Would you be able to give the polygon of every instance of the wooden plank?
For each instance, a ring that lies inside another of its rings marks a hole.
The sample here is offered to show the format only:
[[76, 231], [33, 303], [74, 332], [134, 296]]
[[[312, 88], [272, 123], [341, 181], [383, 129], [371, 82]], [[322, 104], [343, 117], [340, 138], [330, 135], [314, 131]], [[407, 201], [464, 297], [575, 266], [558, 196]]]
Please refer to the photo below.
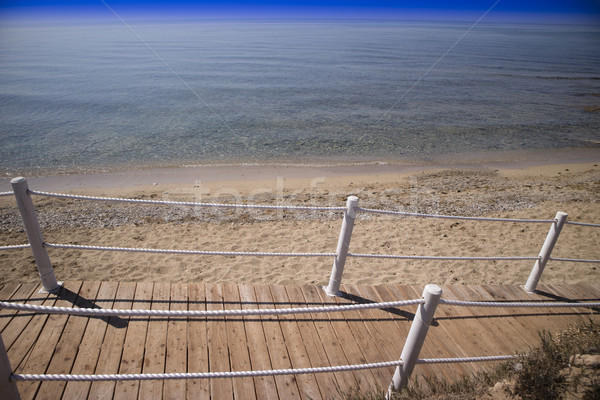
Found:
[[[256, 316], [244, 317], [244, 322], [248, 343], [247, 343], [252, 370], [271, 370], [272, 368], [262, 323], [262, 317]], [[275, 382], [275, 378], [272, 376], [254, 377], [254, 382], [255, 392], [258, 399], [269, 398], [277, 398], [277, 388]], [[239, 292], [242, 309], [254, 309], [258, 307], [255, 291], [253, 286], [247, 285], [239, 285]]]
[[[581, 284], [569, 285], [568, 287], [569, 289], [585, 295], [581, 298], [587, 301], [600, 302], [600, 288], [598, 285], [579, 283]], [[594, 308], [588, 308], [584, 309], [584, 315], [596, 321], [600, 318], [600, 307], [596, 307]]]
[[[276, 316], [266, 316], [262, 319], [263, 329], [271, 363], [273, 369], [288, 369], [292, 367], [287, 349], [279, 322]], [[280, 399], [292, 399], [300, 398], [300, 394], [295, 376], [290, 375], [284, 375], [280, 376], [276, 376], [275, 379], [278, 394]], [[269, 286], [255, 286], [256, 298], [261, 309], [274, 309], [274, 303]]]
[[[511, 308], [509, 307], [505, 309], [513, 314], [515, 318], [522, 326], [527, 327], [529, 332], [535, 333], [535, 343], [528, 343], [531, 345], [537, 345], [539, 336], [537, 336], [538, 331], [552, 325], [553, 316], [551, 311], [549, 314], [550, 308]], [[483, 285], [486, 290], [491, 293], [497, 298], [509, 302], [532, 302], [548, 301], [548, 299], [542, 299], [538, 296], [529, 294], [519, 287], [514, 285], [501, 285], [493, 286]]]
[[[28, 316], [24, 313], [19, 312], [19, 318], [14, 318], [5, 331], [10, 331], [14, 322], [20, 323], [24, 321], [29, 321], [25, 324], [20, 325], [13, 330], [19, 336], [16, 338], [8, 351], [8, 355], [13, 369], [16, 373], [31, 373], [32, 371], [23, 370], [32, 351], [37, 342], [50, 314], [32, 314]], [[56, 304], [57, 296], [38, 292], [42, 285], [37, 286], [27, 303], [30, 304], [39, 304], [47, 306], [52, 306]], [[17, 386], [19, 390], [31, 384], [23, 382], [17, 382]]]
[[[8, 301], [12, 298], [14, 293], [21, 287], [23, 286], [23, 284], [15, 283], [8, 283], [0, 286], [0, 300], [4, 301]], [[28, 284], [24, 284], [31, 286], [31, 285], [35, 285], [34, 283], [30, 283]]]
[[[19, 300], [13, 300], [13, 294], [15, 298], [21, 297], [14, 294], [25, 285], [15, 284], [8, 284], [1, 287], [0, 292], [0, 301], [8, 301], [19, 302]], [[0, 309], [0, 331], [1, 333], [4, 329], [16, 314], [14, 310]], [[26, 285], [26, 290], [20, 292], [26, 295], [27, 300], [32, 293], [33, 289], [32, 287], [29, 291]], [[29, 284], [30, 287], [35, 285]], [[5, 342], [5, 346], [7, 346], [6, 341]], [[4, 341], [4, 335], [3, 338]]]
[[[443, 325], [436, 319], [440, 314], [439, 307], [418, 358], [443, 358], [456, 355], [453, 345], [453, 339], [449, 337], [448, 333]], [[443, 378], [449, 381], [453, 381], [470, 372], [470, 370], [466, 370], [461, 364], [436, 364], [434, 365], [418, 365], [415, 369], [413, 379], [432, 378], [432, 377]], [[380, 286], [373, 288], [379, 295], [381, 301], [392, 301], [417, 299], [421, 298], [421, 288], [418, 289], [404, 285], [398, 286]], [[405, 342], [412, 325], [418, 306], [410, 306], [399, 310], [400, 315], [406, 319], [393, 321], [400, 327], [397, 340], [402, 348], [395, 354], [401, 354]]]
[[[344, 314], [258, 317], [198, 318], [174, 318], [148, 322], [148, 318], [106, 319], [0, 311], [0, 328], [9, 340], [9, 357], [17, 373], [71, 372], [76, 373], [131, 373], [143, 371], [142, 360], [148, 360], [148, 366], [168, 371], [247, 370], [351, 364], [389, 358], [394, 352], [399, 354], [414, 310], [373, 310]], [[148, 397], [181, 398], [187, 394], [187, 398], [328, 398], [357, 387], [359, 378], [363, 389], [369, 390], [362, 371], [289, 377], [284, 380], [271, 377], [158, 382], [158, 384], [131, 382], [96, 382], [92, 384], [77, 382], [18, 383], [22, 398], [84, 398], [125, 398]], [[582, 308], [461, 308], [440, 305], [422, 353], [428, 357], [447, 357], [507, 353], [536, 341], [539, 328], [556, 331], [588, 318], [600, 319], [599, 312]], [[39, 284], [0, 286], [0, 298], [39, 304], [85, 307], [89, 300], [92, 305], [130, 309], [135, 296], [135, 308], [166, 308], [169, 301], [171, 309], [204, 309], [206, 305], [205, 287], [197, 284], [125, 284], [85, 282], [68, 282], [58, 298], [35, 292]], [[260, 287], [227, 285], [208, 285], [210, 308], [265, 308], [345, 302], [345, 300], [324, 298], [317, 287], [282, 286]], [[453, 286], [444, 287], [444, 297], [471, 300], [551, 301], [596, 299], [600, 298], [600, 288], [593, 284], [565, 285], [546, 284], [538, 286], [545, 292], [530, 296], [514, 285], [491, 286], [487, 285]], [[386, 301], [420, 297], [420, 288], [415, 286], [379, 287], [349, 285], [347, 289], [369, 300]], [[457, 371], [469, 373], [490, 368], [488, 363], [418, 366], [414, 373], [427, 369], [425, 375], [458, 376]], [[381, 391], [384, 378], [372, 379], [380, 385], [374, 389]], [[389, 371], [384, 373], [387, 387]]]
[[[494, 332], [490, 332], [482, 321], [476, 318], [469, 308], [460, 306], [446, 306], [442, 308], [454, 314], [453, 324], [456, 330], [457, 339], [464, 343], [464, 349], [469, 348], [469, 353], [467, 357], [494, 355], [505, 354], [507, 350], [504, 341], [500, 341]], [[444, 285], [442, 288], [443, 292], [443, 298], [451, 300], [466, 300], [454, 292], [452, 287]], [[474, 371], [480, 372], [487, 370], [486, 366], [482, 363], [471, 363], [467, 365], [472, 367]]]
[[[523, 334], [523, 329], [515, 329], [512, 324], [516, 319], [507, 316], [506, 312], [511, 309], [503, 308], [492, 308], [462, 307], [464, 313], [468, 312], [475, 317], [482, 327], [484, 336], [489, 342], [489, 344], [484, 352], [487, 355], [512, 355], [519, 351], [523, 352], [528, 350], [528, 344], [532, 343], [526, 339]], [[478, 301], [482, 299], [478, 296], [469, 294], [464, 286], [454, 286], [450, 289], [459, 297], [472, 301]], [[488, 370], [492, 369], [497, 363], [485, 362], [480, 365]], [[494, 317], [499, 315], [503, 317], [500, 319]], [[491, 350], [486, 349], [491, 348]]]
[[[224, 317], [208, 318], [207, 325], [209, 363], [210, 371], [220, 372], [229, 371], [230, 369], [227, 338], [227, 329]], [[211, 397], [221, 399], [233, 399], [232, 378], [210, 379]], [[223, 299], [221, 286], [213, 284], [206, 284], [206, 294], [207, 310], [223, 310]]]
[[[345, 330], [353, 336], [360, 350], [360, 355], [357, 354], [362, 363], [368, 363], [388, 361], [386, 352], [379, 347], [380, 338], [372, 336], [372, 335], [364, 321], [363, 315], [357, 311], [343, 311], [345, 312], [330, 313], [329, 316], [345, 321], [346, 325], [339, 325]], [[385, 393], [389, 386], [390, 381], [390, 376], [388, 372], [380, 368], [375, 369], [359, 371], [362, 373], [370, 371], [375, 381], [374, 385], [365, 388], [367, 391], [381, 394]], [[353, 303], [344, 297], [332, 297], [327, 295], [324, 291], [319, 291], [322, 299], [325, 304], [331, 304], [344, 305]], [[341, 287], [343, 292], [346, 287]]]
[[[368, 309], [362, 312], [370, 318], [367, 326], [375, 340], [381, 345], [385, 361], [400, 359], [402, 348], [402, 344], [410, 326], [410, 322], [405, 315], [397, 315], [396, 312], [402, 312], [399, 310]], [[380, 302], [384, 300], [378, 294], [378, 290], [384, 290], [386, 288], [361, 285], [362, 286], [345, 285], [346, 288], [362, 298], [364, 302]], [[390, 367], [386, 369], [388, 386], [391, 381], [395, 367]]]
[[[351, 364], [351, 360], [356, 362], [356, 360], [349, 359], [344, 349], [347, 345], [349, 349], [356, 348], [356, 343], [351, 341], [347, 336], [340, 338], [337, 335], [332, 322], [326, 313], [316, 313], [312, 314], [308, 314], [313, 322], [331, 366], [338, 366]], [[346, 372], [335, 372], [340, 391], [347, 392], [351, 389], [359, 387], [359, 382], [364, 382], [362, 375], [362, 371], [350, 371]], [[302, 293], [307, 303], [311, 306], [323, 305], [318, 291], [323, 289], [312, 286], [301, 286]]]
[[14, 294], [20, 287], [25, 286], [33, 286], [37, 287], [38, 285], [35, 283], [17, 284], [19, 283], [8, 283], [6, 284], [1, 286], [0, 291], [0, 299], [2, 299], [2, 301], [7, 301], [12, 298]]
[[[476, 325], [462, 325], [464, 317], [460, 315], [454, 307], [449, 306], [439, 305], [426, 341], [423, 353], [421, 358], [438, 357], [465, 357], [472, 356], [479, 351], [479, 347], [470, 342], [469, 339], [464, 337], [463, 330], [475, 329]], [[438, 364], [430, 366], [418, 366], [419, 371], [452, 380], [457, 378], [457, 373], [461, 376], [468, 376], [474, 373], [483, 370], [474, 364]], [[419, 298], [422, 294], [422, 287], [417, 288], [403, 284], [402, 288], [410, 298]]]
[[600, 301], [600, 286], [596, 284], [588, 283], [579, 283], [577, 284], [564, 286], [567, 288], [575, 291], [584, 295], [583, 298], [590, 301]]
[[[186, 318], [175, 317], [169, 318], [167, 332], [167, 341], [165, 373], [180, 373], [187, 372], [187, 331], [188, 323]], [[175, 283], [171, 285], [170, 310], [188, 310], [188, 284]], [[165, 380], [163, 388], [163, 398], [166, 399], [180, 400], [185, 398], [187, 390], [187, 380]]]
[[[482, 349], [488, 344], [482, 336], [481, 325], [473, 318], [469, 318], [471, 314], [465, 313], [462, 307], [439, 305], [436, 312], [435, 321], [444, 329], [445, 333], [440, 333], [440, 337], [448, 341], [453, 341], [448, 346], [448, 352], [447, 357], [468, 357], [482, 355]], [[474, 364], [470, 365], [463, 364], [466, 373], [470, 373], [482, 371], [484, 369]], [[446, 286], [442, 286], [442, 298], [451, 299], [456, 299], [452, 292], [447, 290]], [[455, 348], [459, 351], [453, 354]]]
[[[500, 332], [506, 332], [507, 336], [515, 339], [515, 349], [522, 350], [526, 350], [528, 346], [536, 341], [538, 336], [537, 333], [530, 330], [514, 317], [514, 313], [508, 308], [504, 307], [495, 307], [491, 309], [498, 320], [493, 321], [498, 325], [494, 328]], [[486, 301], [491, 302], [496, 301], [481, 285], [474, 285], [465, 288], [473, 293], [473, 298], [477, 301]]]
[[[372, 310], [380, 320], [381, 329], [383, 336], [387, 332], [388, 339], [393, 341], [389, 355], [399, 359], [409, 332], [417, 309], [416, 304], [397, 308], [382, 310]], [[374, 286], [362, 285], [358, 288], [365, 297], [378, 302], [410, 300], [420, 298], [416, 293], [416, 290], [407, 292], [400, 286]], [[434, 319], [426, 340], [420, 354], [420, 358], [441, 357], [448, 357], [448, 342], [445, 331]], [[452, 380], [461, 376], [465, 372], [460, 365], [449, 365], [439, 364], [434, 366], [417, 366], [414, 373], [415, 379], [429, 378], [435, 376]], [[389, 377], [390, 383], [394, 372]], [[442, 339], [438, 339], [441, 335]]]
[[576, 302], [584, 298], [585, 298], [585, 291], [581, 292], [573, 285], [564, 285], [544, 283], [538, 285], [535, 294], [536, 295], [548, 301]]
[[[88, 323], [75, 359], [71, 373], [76, 374], [93, 374], [96, 369], [96, 367], [109, 321], [109, 318], [91, 318]], [[100, 308], [100, 304], [103, 308], [111, 308], [113, 300], [118, 288], [118, 282], [103, 282], [100, 286], [96, 299], [99, 301], [81, 306], [89, 308]], [[63, 399], [80, 399], [87, 398], [91, 384], [91, 382], [79, 382], [69, 381], [66, 385], [63, 395]]]
[[[295, 319], [293, 315], [283, 315], [278, 317], [279, 322], [290, 359], [290, 364], [294, 369], [311, 367], [311, 363], [301, 334]], [[302, 374], [295, 376], [300, 394], [301, 398], [306, 399], [319, 399], [323, 397], [319, 389], [316, 378], [314, 374]], [[297, 303], [292, 301], [289, 297], [285, 287], [279, 285], [270, 287], [274, 303], [276, 308], [286, 308], [297, 307]]]
[[[187, 360], [188, 372], [209, 372], [208, 353], [207, 330], [207, 318], [188, 318], [187, 343]], [[188, 310], [206, 310], [206, 305], [205, 288], [203, 284], [188, 284]], [[206, 379], [187, 380], [187, 397], [189, 400], [210, 398], [210, 381]]]
[[[165, 369], [167, 338], [168, 322], [167, 318], [151, 318], [148, 324], [146, 336], [146, 343], [142, 373], [146, 374], [157, 373], [164, 373]], [[170, 297], [170, 284], [167, 282], [154, 283], [152, 299], [151, 309], [155, 310], [168, 309]], [[163, 380], [145, 380], [140, 382], [140, 393], [143, 393], [144, 398], [161, 400], [163, 396]]]
[[[388, 309], [373, 309], [369, 310], [373, 319], [377, 321], [370, 324], [374, 330], [374, 334], [384, 347], [386, 361], [399, 360], [401, 356], [402, 349], [410, 328], [417, 306], [407, 306], [407, 307]], [[408, 300], [404, 294], [398, 291], [393, 293], [383, 286], [376, 286], [361, 285], [353, 290], [369, 301], [376, 302], [382, 302]], [[391, 367], [386, 370], [387, 374], [387, 386], [391, 383], [395, 367]]]
[[[143, 361], [147, 329], [149, 324], [149, 317], [133, 317], [129, 319], [119, 370], [119, 374], [136, 374], [142, 372]], [[150, 309], [154, 283], [140, 282], [136, 284], [135, 298], [131, 309]], [[138, 397], [139, 381], [133, 381], [120, 381], [116, 382], [114, 393], [114, 399], [130, 399]]]
[[[83, 339], [83, 335], [90, 319], [89, 317], [76, 316], [70, 315], [67, 320], [64, 329], [48, 366], [47, 373], [52, 374], [69, 374], [74, 363], [78, 350]], [[80, 308], [88, 304], [90, 300], [95, 300], [97, 294], [100, 286], [100, 282], [83, 282], [77, 298], [73, 307]], [[63, 381], [52, 382], [48, 381], [42, 382], [37, 394], [37, 398], [60, 398], [67, 383]]]
[[[68, 315], [57, 314], [49, 315], [38, 339], [36, 334], [37, 340], [28, 356], [22, 370], [26, 373], [46, 373], [49, 364], [53, 357], [54, 352], [64, 329]], [[72, 307], [77, 298], [77, 294], [82, 284], [81, 282], [65, 282], [58, 295], [58, 299], [54, 305], [61, 307]], [[22, 399], [31, 399], [35, 397], [41, 382], [19, 382], [22, 384], [18, 388]]]
[[[232, 371], [247, 371], [252, 369], [248, 348], [248, 340], [247, 340], [243, 317], [240, 316], [236, 317], [226, 317], [227, 339], [230, 358], [230, 367]], [[234, 395], [235, 399], [257, 399], [255, 391], [253, 378], [233, 378], [232, 382]], [[237, 285], [229, 284], [223, 284], [222, 291], [225, 302], [225, 309], [241, 309], [240, 295]]]
[[[26, 360], [27, 356], [35, 344], [40, 333], [48, 317], [48, 314], [40, 314], [28, 312], [18, 312], [16, 317], [13, 318], [2, 333], [11, 363], [11, 365], [16, 372], [22, 372], [22, 367]], [[57, 298], [53, 294], [50, 298], [48, 292], [40, 293], [37, 289], [42, 286], [38, 285], [25, 303], [31, 304], [51, 306], [55, 304]]]
[[[545, 330], [551, 331], [558, 322], [560, 326], [562, 321], [566, 324], [564, 326], [577, 323], [578, 318], [576, 314], [572, 312], [572, 309], [557, 308], [553, 308], [533, 308], [527, 309], [526, 315], [529, 315], [527, 322], [535, 324], [537, 323], [538, 331]], [[504, 285], [499, 288], [508, 294], [507, 296], [517, 301], [525, 301], [546, 302], [559, 301], [537, 294], [529, 294], [520, 288], [513, 285]]]
[[[6, 348], [10, 349], [15, 340], [19, 337], [33, 317], [36, 313], [11, 310], [3, 308], [0, 312], [0, 324], [2, 332], [2, 337]], [[16, 289], [10, 295], [3, 293], [8, 296], [3, 298], [7, 301], [22, 303], [28, 302], [30, 298], [37, 300], [43, 300], [48, 297], [48, 293], [37, 293], [38, 284], [25, 284], [23, 285], [18, 285]], [[10, 330], [5, 328], [10, 324]]]
[[[460, 307], [462, 312], [466, 317], [475, 319], [480, 325], [483, 336], [489, 345], [486, 346], [485, 355], [513, 355], [516, 349], [514, 344], [515, 338], [508, 337], [508, 324], [504, 323], [502, 331], [498, 331], [496, 326], [488, 316], [493, 313], [493, 309], [488, 308], [466, 307]], [[477, 298], [473, 299], [470, 294], [465, 291], [462, 286], [453, 286], [451, 287], [446, 287], [445, 295], [449, 297], [450, 292], [458, 299], [469, 301], [480, 300]]]
[[[578, 299], [583, 302], [583, 301], [587, 302], [591, 301], [596, 302], [600, 302], [600, 289], [597, 285], [585, 284], [579, 283], [581, 284], [569, 285], [564, 287], [572, 293], [576, 293], [579, 295]], [[585, 319], [590, 318], [595, 321], [600, 316], [600, 307], [596, 307], [592, 308], [579, 308], [581, 316]]]
[[[586, 320], [590, 317], [590, 310], [585, 308], [544, 308], [542, 309], [535, 309], [535, 314], [541, 315], [533, 319], [532, 324], [536, 326], [538, 332], [544, 330], [551, 332], [562, 330]], [[550, 302], [554, 301], [561, 302], [586, 298], [585, 290], [581, 290], [577, 285], [549, 285], [545, 284], [537, 286], [544, 292], [533, 294], [529, 294], [513, 286], [509, 286], [503, 287], [504, 290], [522, 301], [527, 300]], [[592, 298], [596, 297], [592, 295]]]
[[[109, 319], [98, 360], [94, 373], [97, 374], [111, 374], [118, 373], [125, 340], [130, 318], [114, 317], [110, 317]], [[131, 309], [136, 291], [136, 283], [132, 282], [119, 283], [112, 308], [117, 309]], [[112, 381], [104, 382], [92, 382], [88, 396], [89, 399], [107, 399], [113, 397], [116, 382]], [[109, 302], [104, 306], [107, 308], [111, 307]]]
[[[331, 365], [317, 331], [313, 321], [308, 314], [298, 314], [288, 316], [294, 319], [297, 325], [298, 331], [306, 351], [307, 361], [311, 367], [325, 367]], [[320, 390], [321, 398], [331, 398], [334, 394], [338, 392], [340, 385], [336, 378], [338, 374], [334, 373], [320, 373], [314, 375]], [[297, 307], [308, 306], [305, 300], [300, 287], [289, 285], [285, 287], [290, 302]]]
[[[538, 332], [544, 329], [551, 323], [551, 318], [547, 313], [547, 309], [525, 308], [506, 308], [506, 309], [520, 325], [526, 327], [528, 332], [533, 332], [534, 336], [532, 341], [528, 343], [531, 346], [537, 346], [539, 342], [539, 337]], [[494, 285], [481, 285], [484, 290], [489, 293], [497, 301], [529, 301], [535, 299], [524, 292], [520, 293], [517, 298], [509, 289], [508, 291], [506, 286]]]
[[[585, 302], [589, 299], [594, 299], [598, 297], [589, 292], [587, 287], [579, 285], [555, 285], [551, 284], [546, 286], [551, 290], [558, 295], [556, 300], [559, 301], [573, 302], [578, 303]], [[578, 321], [592, 316], [600, 310], [600, 308], [596, 308], [596, 311], [592, 308], [575, 307], [577, 308], [563, 309], [563, 313], [565, 311], [571, 314]], [[539, 285], [543, 288], [545, 286]]]
[[[541, 328], [542, 329], [551, 332], [564, 329], [569, 326], [577, 324], [581, 320], [579, 312], [585, 309], [569, 308], [551, 308], [534, 309], [536, 313], [545, 313], [546, 319], [546, 325]], [[506, 286], [505, 290], [510, 292], [517, 299], [521, 301], [527, 301], [531, 300], [541, 302], [564, 302], [565, 298], [559, 294], [559, 298], [554, 299], [537, 293], [535, 294], [529, 294], [517, 287], [513, 286]], [[573, 295], [573, 298], [577, 298], [577, 295]], [[568, 297], [571, 295], [565, 293]]]
[[[454, 336], [460, 333], [453, 331], [449, 322], [441, 320], [445, 317], [445, 311], [443, 307], [438, 306], [435, 316], [420, 354], [420, 358], [443, 358], [469, 355], [455, 343], [459, 339]], [[420, 376], [430, 378], [434, 377], [443, 378], [450, 381], [454, 380], [460, 376], [471, 373], [471, 369], [465, 367], [461, 364], [454, 365], [436, 364], [437, 365], [417, 366], [415, 369], [415, 377]], [[378, 291], [383, 301], [391, 301], [401, 299], [412, 300], [422, 298], [422, 287], [417, 288], [407, 285], [401, 285], [382, 288]], [[412, 325], [412, 321], [418, 307], [414, 306], [409, 310], [413, 313], [410, 317], [410, 325]], [[407, 326], [402, 341], [403, 347], [411, 326]], [[386, 291], [390, 293], [392, 297], [385, 297]], [[403, 328], [407, 324], [402, 324]]]

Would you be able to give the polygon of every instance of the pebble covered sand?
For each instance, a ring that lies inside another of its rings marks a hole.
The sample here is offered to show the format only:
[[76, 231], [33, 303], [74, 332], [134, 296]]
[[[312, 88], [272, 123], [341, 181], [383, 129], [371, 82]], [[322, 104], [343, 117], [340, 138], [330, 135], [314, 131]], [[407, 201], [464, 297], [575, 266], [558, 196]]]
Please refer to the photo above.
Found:
[[[349, 176], [307, 181], [275, 190], [211, 190], [193, 183], [167, 187], [157, 185], [141, 190], [135, 187], [105, 189], [92, 193], [98, 195], [160, 200], [344, 207], [348, 195], [358, 195], [361, 207], [423, 213], [511, 218], [552, 219], [557, 211], [568, 212], [570, 220], [600, 223], [600, 167], [594, 163], [570, 165], [560, 165], [514, 170], [476, 169], [450, 169], [428, 170], [401, 176]], [[130, 204], [53, 198], [33, 195], [46, 242], [111, 246], [199, 250], [294, 252], [335, 252], [341, 221], [341, 211], [300, 211], [224, 209]], [[59, 280], [153, 281], [270, 284], [324, 284], [329, 280], [332, 257], [249, 257], [152, 254], [48, 249]], [[549, 228], [548, 224], [486, 222], [388, 216], [359, 212], [349, 251], [357, 253], [448, 256], [537, 256]], [[534, 261], [458, 261], [349, 258], [342, 282], [356, 284], [475, 284], [524, 283]], [[554, 252], [554, 257], [600, 259], [600, 229], [567, 225]], [[0, 257], [2, 272], [0, 283], [35, 281], [38, 277], [29, 249], [1, 251]], [[551, 261], [541, 280], [546, 283], [600, 282], [597, 269], [600, 265]], [[22, 244], [27, 242], [13, 197], [1, 197], [0, 202], [0, 245]]]

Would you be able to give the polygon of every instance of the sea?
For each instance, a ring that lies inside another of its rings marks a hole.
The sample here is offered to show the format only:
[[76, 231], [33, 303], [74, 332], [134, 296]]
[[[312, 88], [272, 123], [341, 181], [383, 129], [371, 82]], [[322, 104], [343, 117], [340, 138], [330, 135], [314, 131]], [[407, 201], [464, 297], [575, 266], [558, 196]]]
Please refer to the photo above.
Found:
[[53, 23], [1, 24], [0, 35], [0, 174], [44, 174], [112, 170], [121, 168], [218, 164], [259, 164], [263, 163], [318, 164], [389, 162], [432, 159], [444, 155], [497, 151], [600, 147], [600, 25], [455, 21], [437, 22], [386, 20], [314, 20], [116, 21]]

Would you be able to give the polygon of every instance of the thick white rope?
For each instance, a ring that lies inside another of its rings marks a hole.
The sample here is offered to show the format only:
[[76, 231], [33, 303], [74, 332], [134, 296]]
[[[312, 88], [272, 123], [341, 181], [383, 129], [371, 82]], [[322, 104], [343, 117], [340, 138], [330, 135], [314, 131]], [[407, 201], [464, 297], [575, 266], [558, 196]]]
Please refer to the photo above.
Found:
[[572, 262], [589, 263], [600, 263], [600, 260], [580, 259], [559, 258], [556, 258], [550, 257], [549, 260], [558, 261]]
[[281, 375], [293, 375], [334, 372], [360, 370], [380, 368], [397, 366], [403, 364], [403, 361], [394, 361], [352, 365], [290, 369], [247, 371], [215, 372], [191, 373], [166, 373], [144, 374], [110, 374], [88, 375], [54, 374], [13, 374], [10, 378], [20, 381], [119, 381], [142, 380], [157, 380], [190, 379], [225, 378], [244, 377], [276, 376]]
[[495, 260], [500, 261], [534, 260], [538, 260], [542, 257], [521, 256], [507, 257], [491, 257], [447, 256], [422, 256], [400, 255], [369, 254], [348, 253], [347, 255], [352, 257], [369, 258], [403, 259], [414, 260], [464, 260], [487, 261]]
[[[311, 211], [346, 211], [346, 207], [304, 206], [280, 205], [229, 204], [217, 203], [184, 202], [160, 200], [133, 199], [93, 196], [76, 195], [37, 191], [29, 189], [28, 193], [41, 196], [88, 200], [109, 201], [120, 202], [185, 206], [211, 207], [234, 208], [269, 209], [304, 210]], [[371, 209], [358, 207], [356, 211], [361, 211], [373, 213], [416, 217], [482, 221], [507, 222], [540, 223], [555, 223], [557, 220], [523, 219], [500, 218], [455, 216], [436, 214], [415, 213], [386, 210]], [[600, 227], [600, 224], [583, 223], [579, 222], [565, 221], [565, 223], [569, 224], [594, 227]], [[0, 196], [14, 195], [14, 192], [0, 192]]]
[[[190, 373], [166, 373], [144, 374], [100, 374], [96, 375], [58, 374], [12, 374], [10, 378], [20, 381], [115, 381], [193, 379], [224, 378], [293, 375], [337, 372], [383, 368], [404, 365], [401, 360], [394, 361], [338, 366], [289, 369], [246, 371], [216, 372]], [[465, 357], [457, 358], [444, 358], [418, 359], [415, 364], [457, 363], [468, 362], [476, 362], [499, 361], [517, 359], [519, 355], [503, 355], [499, 356]]]
[[577, 225], [581, 226], [596, 227], [600, 227], [600, 224], [598, 224], [586, 223], [578, 222], [568, 221], [569, 220], [565, 221], [566, 224]]
[[294, 257], [332, 257], [336, 256], [336, 253], [304, 253], [282, 252], [251, 252], [229, 251], [213, 251], [191, 250], [163, 249], [139, 248], [131, 248], [117, 247], [62, 244], [44, 243], [44, 247], [85, 250], [109, 251], [132, 252], [160, 253], [173, 254], [204, 255], [237, 256], [271, 256]]
[[[106, 251], [137, 252], [200, 255], [242, 256], [273, 256], [296, 257], [335, 257], [337, 253], [303, 253], [281, 252], [248, 252], [212, 251], [190, 250], [162, 249], [136, 248], [111, 247], [107, 246], [96, 246], [82, 245], [62, 244], [44, 243], [44, 247], [55, 248]], [[512, 260], [539, 260], [541, 257], [462, 257], [428, 256], [381, 255], [375, 254], [363, 254], [347, 253], [351, 257], [374, 258], [411, 259], [422, 260], [426, 259], [435, 260], [474, 260], [478, 261], [497, 260], [501, 261]]]
[[494, 361], [498, 361], [516, 359], [520, 357], [519, 355], [502, 355], [498, 356], [493, 356], [471, 357], [449, 358], [442, 358], [420, 359], [416, 360], [416, 364], [425, 364], [448, 363], [454, 363], [473, 362]]
[[[86, 250], [115, 251], [146, 253], [188, 254], [194, 255], [226, 256], [291, 257], [335, 257], [337, 253], [277, 253], [246, 251], [218, 251], [196, 250], [156, 249], [129, 247], [90, 246], [70, 244], [44, 243], [45, 247], [64, 249]], [[390, 258], [414, 260], [473, 260], [480, 261], [497, 260], [501, 261], [512, 260], [539, 260], [541, 257], [455, 257], [433, 256], [409, 256], [378, 254], [363, 254], [347, 253], [351, 257], [378, 258]]]
[[[378, 308], [380, 309], [412, 305], [425, 304], [422, 298], [402, 301], [356, 304], [314, 307], [306, 307], [271, 309], [247, 309], [213, 310], [141, 310], [86, 308], [54, 307], [0, 301], [0, 309], [8, 309], [53, 314], [64, 314], [84, 316], [136, 316], [159, 317], [208, 317], [231, 316], [272, 315], [298, 314], [332, 312], [339, 312]], [[560, 307], [564, 308], [579, 307], [599, 307], [600, 303], [563, 303], [541, 302], [483, 302], [440, 299], [440, 304], [456, 306], [483, 307], [492, 307], [547, 308]]]
[[449, 219], [460, 220], [488, 221], [499, 222], [513, 222], [536, 223], [555, 223], [556, 220], [521, 219], [498, 218], [480, 217], [454, 216], [438, 214], [429, 214], [394, 211], [360, 208], [359, 206], [358, 210], [361, 211], [373, 213], [393, 215], [416, 217]]
[[22, 245], [16, 245], [0, 246], [0, 250], [7, 250], [18, 249], [22, 249], [31, 247], [30, 244], [24, 244]]
[[84, 316], [137, 316], [160, 317], [209, 317], [232, 316], [273, 315], [298, 314], [333, 312], [342, 312], [366, 309], [381, 308], [381, 309], [413, 305], [424, 304], [424, 299], [413, 299], [413, 300], [373, 303], [338, 305], [315, 307], [305, 307], [270, 309], [240, 309], [218, 310], [159, 310], [155, 309], [147, 310], [83, 308], [57, 307], [18, 303], [0, 301], [0, 309], [9, 309], [23, 311], [31, 311], [50, 314], [64, 314]]
[[5, 196], [15, 195], [14, 194], [14, 192], [10, 191], [6, 192], [0, 192], [0, 197]]
[[438, 303], [442, 304], [456, 306], [479, 307], [485, 307], [528, 308], [551, 308], [560, 307], [564, 308], [579, 307], [600, 307], [600, 302], [588, 303], [564, 303], [556, 302], [558, 303], [544, 302], [488, 302], [466, 301], [440, 299]]
[[29, 190], [28, 192], [35, 195], [73, 199], [105, 201], [150, 204], [170, 205], [183, 206], [212, 207], [231, 208], [269, 209], [305, 210], [314, 211], [342, 211], [346, 210], [346, 207], [318, 207], [308, 206], [274, 205], [239, 204], [207, 203], [158, 200], [131, 199], [76, 195], [54, 193]]

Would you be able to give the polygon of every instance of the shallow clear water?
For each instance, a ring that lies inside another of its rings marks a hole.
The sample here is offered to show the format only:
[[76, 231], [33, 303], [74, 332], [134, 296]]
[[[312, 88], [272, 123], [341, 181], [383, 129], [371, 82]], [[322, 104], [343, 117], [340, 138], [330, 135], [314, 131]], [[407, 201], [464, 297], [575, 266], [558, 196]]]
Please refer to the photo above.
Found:
[[421, 159], [457, 152], [597, 146], [600, 139], [600, 114], [588, 110], [600, 104], [600, 28], [589, 26], [503, 24], [480, 24], [465, 35], [471, 23], [272, 21], [268, 22], [208, 22], [132, 24], [130, 29], [121, 23], [56, 26], [2, 26], [0, 30], [0, 172], [84, 170], [141, 165], [173, 165], [221, 162], [314, 162]]

